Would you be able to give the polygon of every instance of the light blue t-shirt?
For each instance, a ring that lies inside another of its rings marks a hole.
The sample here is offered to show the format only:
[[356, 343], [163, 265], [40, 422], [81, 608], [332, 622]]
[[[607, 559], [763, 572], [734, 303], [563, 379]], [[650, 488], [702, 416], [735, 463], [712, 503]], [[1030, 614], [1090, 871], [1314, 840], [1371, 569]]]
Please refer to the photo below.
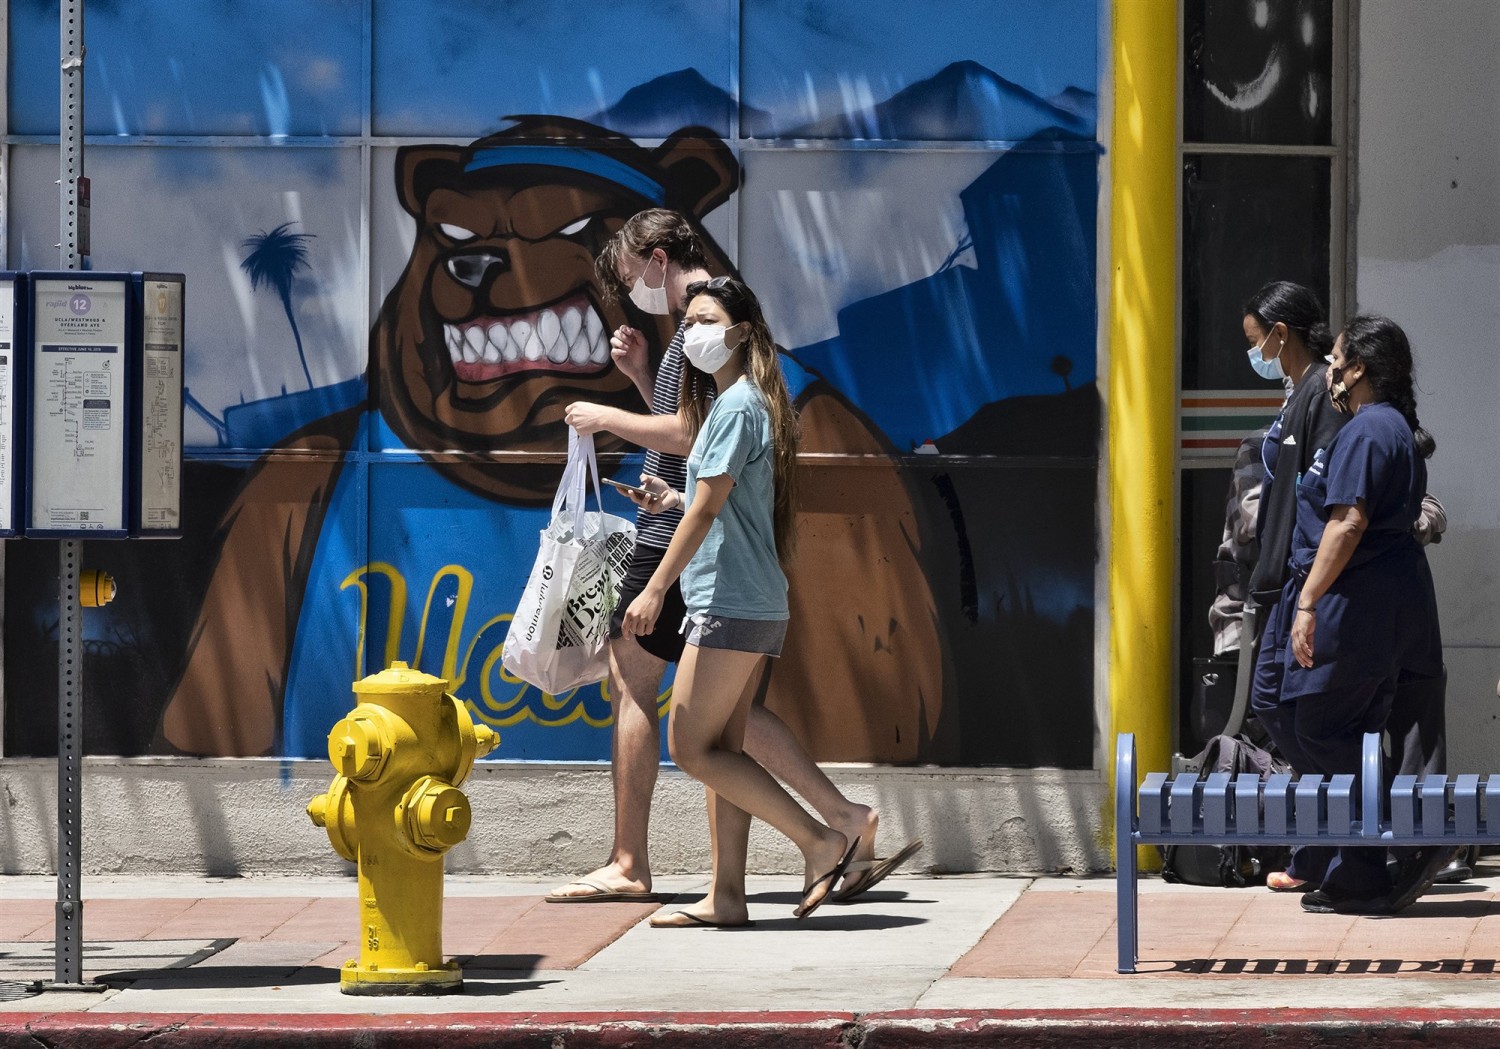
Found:
[[688, 614], [709, 613], [732, 618], [772, 621], [788, 619], [787, 581], [778, 561], [774, 536], [774, 463], [769, 413], [759, 391], [749, 379], [740, 380], [716, 398], [688, 457], [686, 497], [690, 506], [699, 479], [728, 475], [735, 483], [726, 503], [682, 575], [681, 587]]

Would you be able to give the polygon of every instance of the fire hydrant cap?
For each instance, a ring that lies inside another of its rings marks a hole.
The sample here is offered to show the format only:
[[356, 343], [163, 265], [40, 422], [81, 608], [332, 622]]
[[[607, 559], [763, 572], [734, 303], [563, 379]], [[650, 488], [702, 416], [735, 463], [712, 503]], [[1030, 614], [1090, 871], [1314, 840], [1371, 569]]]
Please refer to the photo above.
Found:
[[353, 685], [353, 690], [359, 694], [388, 694], [442, 692], [448, 688], [449, 681], [409, 667], [404, 661], [394, 661], [388, 669], [366, 677]]

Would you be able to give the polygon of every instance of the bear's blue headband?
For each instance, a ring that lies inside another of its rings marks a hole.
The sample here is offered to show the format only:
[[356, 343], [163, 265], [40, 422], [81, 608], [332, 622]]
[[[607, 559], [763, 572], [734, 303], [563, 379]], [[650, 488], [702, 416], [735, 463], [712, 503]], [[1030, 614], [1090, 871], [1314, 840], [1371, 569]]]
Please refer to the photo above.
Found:
[[666, 202], [666, 194], [663, 186], [640, 171], [617, 159], [594, 151], [576, 147], [547, 145], [517, 145], [490, 148], [478, 151], [465, 166], [465, 173], [506, 165], [533, 165], [567, 169], [595, 176], [617, 184], [660, 206]]

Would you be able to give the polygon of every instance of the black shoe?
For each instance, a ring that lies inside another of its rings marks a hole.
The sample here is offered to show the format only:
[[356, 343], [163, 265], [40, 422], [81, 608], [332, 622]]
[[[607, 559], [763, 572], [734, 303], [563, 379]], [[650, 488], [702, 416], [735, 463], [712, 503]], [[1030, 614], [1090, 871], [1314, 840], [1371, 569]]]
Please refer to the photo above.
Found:
[[1396, 913], [1406, 908], [1430, 888], [1439, 873], [1452, 860], [1455, 849], [1451, 846], [1428, 846], [1415, 849], [1400, 863], [1392, 892], [1388, 899], [1388, 913]]
[[1439, 870], [1433, 881], [1434, 884], [1452, 884], [1464, 882], [1473, 876], [1472, 867], [1462, 862], [1461, 857], [1456, 857], [1440, 870]]
[[1329, 913], [1363, 915], [1381, 915], [1390, 913], [1386, 897], [1379, 897], [1368, 899], [1349, 897], [1320, 888], [1304, 894], [1301, 899], [1301, 905], [1304, 910], [1313, 913]]

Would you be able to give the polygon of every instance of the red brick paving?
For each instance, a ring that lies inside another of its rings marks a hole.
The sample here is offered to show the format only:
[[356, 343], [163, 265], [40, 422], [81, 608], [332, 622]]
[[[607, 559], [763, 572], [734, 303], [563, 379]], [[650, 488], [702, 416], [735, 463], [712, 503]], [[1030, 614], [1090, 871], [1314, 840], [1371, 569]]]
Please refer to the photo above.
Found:
[[[1380, 918], [1303, 913], [1298, 894], [1274, 894], [1262, 888], [1195, 893], [1143, 894], [1138, 903], [1139, 975], [1281, 973], [1472, 975], [1500, 970], [1500, 894], [1466, 886], [1441, 887], [1399, 915]], [[1117, 950], [1114, 894], [1093, 889], [1072, 891], [1032, 891], [1024, 894], [952, 969], [949, 976], [980, 978], [1116, 978]]]

